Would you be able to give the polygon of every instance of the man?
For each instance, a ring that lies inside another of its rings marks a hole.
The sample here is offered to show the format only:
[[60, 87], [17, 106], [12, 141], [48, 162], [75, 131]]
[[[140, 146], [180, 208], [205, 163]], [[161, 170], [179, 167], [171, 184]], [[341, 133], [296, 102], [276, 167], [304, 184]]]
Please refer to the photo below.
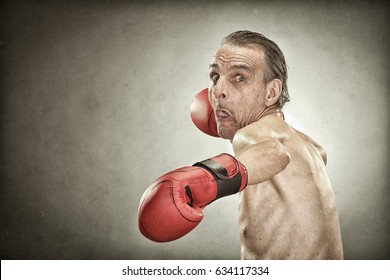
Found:
[[[289, 99], [287, 88], [287, 73], [284, 56], [276, 44], [260, 34], [248, 31], [238, 31], [227, 36], [213, 58], [210, 65], [210, 86], [208, 92], [208, 99], [215, 114], [218, 136], [231, 141], [235, 153], [234, 157], [223, 155], [196, 164], [192, 167], [187, 167], [176, 170], [162, 176], [146, 191], [140, 205], [140, 228], [144, 235], [155, 241], [166, 241], [180, 237], [192, 229], [191, 223], [199, 223], [203, 214], [201, 210], [214, 200], [236, 192], [240, 192], [239, 213], [239, 221], [242, 259], [343, 259], [343, 253], [340, 229], [334, 194], [325, 168], [326, 160], [326, 153], [319, 145], [306, 135], [294, 129], [283, 120], [282, 107]], [[160, 228], [168, 228], [170, 222], [174, 228], [182, 227], [177, 233], [170, 229], [167, 237], [157, 240], [163, 235]], [[168, 200], [173, 207], [166, 207]]]

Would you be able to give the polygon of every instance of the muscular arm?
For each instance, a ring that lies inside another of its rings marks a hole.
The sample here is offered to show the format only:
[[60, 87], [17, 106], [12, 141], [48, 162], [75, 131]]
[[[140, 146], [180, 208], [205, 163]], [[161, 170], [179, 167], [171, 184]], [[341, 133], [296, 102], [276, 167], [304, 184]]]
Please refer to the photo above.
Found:
[[248, 185], [258, 184], [271, 178], [286, 168], [290, 161], [290, 157], [288, 152], [280, 141], [271, 137], [262, 137], [248, 130], [241, 131], [237, 132], [233, 140], [233, 148], [235, 152], [235, 157], [246, 167], [248, 174]]

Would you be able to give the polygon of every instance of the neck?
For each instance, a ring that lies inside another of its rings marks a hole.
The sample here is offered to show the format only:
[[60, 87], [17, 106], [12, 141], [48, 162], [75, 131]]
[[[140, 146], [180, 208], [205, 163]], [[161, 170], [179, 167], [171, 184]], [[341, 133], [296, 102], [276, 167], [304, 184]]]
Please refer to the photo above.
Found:
[[284, 120], [284, 115], [282, 111], [278, 108], [276, 104], [275, 104], [266, 108], [262, 113], [259, 119], [260, 119], [268, 115], [273, 114], [277, 114], [278, 117]]
[[[271, 106], [265, 108], [265, 109], [260, 115], [258, 119], [259, 120], [264, 117], [268, 115], [275, 114], [281, 119], [285, 121], [284, 114], [281, 110], [281, 109], [276, 106], [278, 105], [273, 105]], [[229, 140], [232, 143], [233, 138]]]

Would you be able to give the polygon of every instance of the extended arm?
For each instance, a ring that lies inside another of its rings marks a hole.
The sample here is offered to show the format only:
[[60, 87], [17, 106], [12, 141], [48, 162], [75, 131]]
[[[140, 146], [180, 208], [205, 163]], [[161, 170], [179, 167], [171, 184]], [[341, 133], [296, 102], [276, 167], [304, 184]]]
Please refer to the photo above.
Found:
[[246, 167], [248, 175], [248, 185], [257, 184], [268, 180], [286, 168], [290, 161], [290, 155], [282, 143], [277, 139], [270, 137], [259, 136], [249, 130], [244, 129], [237, 132], [233, 140], [233, 148], [235, 152], [235, 157]]

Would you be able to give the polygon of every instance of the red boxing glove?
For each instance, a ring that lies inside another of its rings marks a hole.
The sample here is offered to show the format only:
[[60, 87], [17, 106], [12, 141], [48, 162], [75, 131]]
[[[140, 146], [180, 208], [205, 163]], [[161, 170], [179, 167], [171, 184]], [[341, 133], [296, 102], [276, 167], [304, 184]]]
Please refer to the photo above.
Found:
[[232, 156], [227, 154], [220, 155], [197, 163], [192, 166], [183, 167], [172, 171], [158, 178], [145, 192], [142, 196], [138, 212], [138, 225], [141, 232], [144, 236], [153, 241], [160, 242], [168, 242], [179, 238], [188, 233], [198, 225], [203, 218], [203, 214], [202, 209], [207, 205], [215, 200], [228, 195], [234, 194], [243, 190], [247, 184], [247, 175], [246, 168], [236, 159]]
[[191, 118], [196, 127], [203, 132], [207, 134], [215, 137], [219, 137], [217, 130], [217, 126], [214, 112], [210, 103], [208, 99], [208, 89], [206, 88], [201, 91], [197, 94], [195, 96], [190, 107], [190, 112]]

